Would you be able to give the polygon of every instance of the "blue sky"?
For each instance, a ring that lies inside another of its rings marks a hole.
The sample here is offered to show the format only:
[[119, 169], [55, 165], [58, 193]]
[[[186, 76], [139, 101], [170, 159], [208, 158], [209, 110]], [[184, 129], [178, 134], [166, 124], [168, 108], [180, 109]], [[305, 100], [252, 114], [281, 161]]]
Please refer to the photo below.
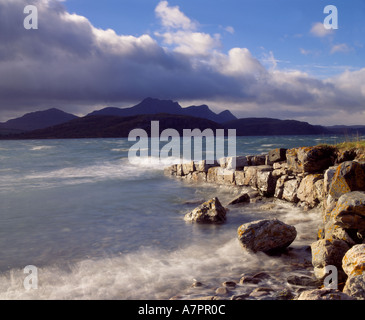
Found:
[[[340, 1], [316, 0], [241, 0], [192, 0], [176, 1], [172, 0], [168, 2], [170, 6], [178, 6], [185, 15], [198, 22], [200, 31], [205, 33], [221, 35], [222, 50], [227, 51], [234, 47], [241, 47], [248, 48], [253, 55], [269, 66], [273, 63], [269, 60], [272, 55], [277, 62], [277, 67], [284, 69], [299, 69], [319, 77], [328, 77], [342, 72], [347, 69], [353, 70], [365, 67], [365, 0], [344, 0]], [[132, 35], [152, 34], [161, 27], [154, 10], [160, 1], [142, 0], [107, 0], [103, 1], [81, 0], [67, 0], [65, 4], [69, 11], [86, 16], [96, 27], [105, 29], [111, 28], [121, 35]], [[330, 4], [334, 5], [338, 8], [339, 20], [339, 28], [330, 35], [321, 37], [311, 32], [313, 25], [324, 20], [327, 15], [323, 11], [324, 7]]]
[[[313, 124], [365, 124], [365, 0], [335, 0], [331, 1], [313, 0], [136, 0], [0, 0], [0, 7], [0, 111], [0, 122], [27, 112], [55, 107], [82, 116], [91, 111], [109, 106], [129, 107], [148, 97], [178, 101], [183, 106], [206, 104], [217, 113], [228, 108], [238, 117], [266, 117], [306, 121]], [[322, 26], [327, 15], [323, 11], [327, 5], [335, 5], [338, 11], [338, 30], [327, 30]], [[37, 7], [38, 27], [30, 30], [23, 27], [24, 7], [31, 4]]]

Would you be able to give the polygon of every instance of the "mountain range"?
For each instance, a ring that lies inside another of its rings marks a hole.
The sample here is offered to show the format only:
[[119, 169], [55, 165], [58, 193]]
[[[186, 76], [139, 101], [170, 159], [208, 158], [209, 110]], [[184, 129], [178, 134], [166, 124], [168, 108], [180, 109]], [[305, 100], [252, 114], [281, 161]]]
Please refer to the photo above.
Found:
[[163, 100], [147, 98], [138, 104], [129, 108], [119, 108], [109, 107], [94, 111], [83, 117], [79, 117], [54, 108], [43, 111], [32, 112], [0, 124], [0, 139], [10, 139], [91, 138], [127, 137], [132, 129], [139, 128], [144, 129], [149, 132], [152, 121], [160, 121], [160, 131], [169, 128], [174, 128], [181, 134], [184, 129], [198, 129], [203, 130], [207, 128], [215, 129], [236, 129], [236, 136], [285, 135], [335, 134], [365, 134], [365, 126], [336, 126], [328, 127], [312, 125], [306, 122], [291, 120], [283, 120], [268, 118], [244, 118], [238, 119], [230, 111], [226, 110], [218, 114], [212, 111], [207, 105], [193, 106], [183, 108], [176, 102], [169, 100]]

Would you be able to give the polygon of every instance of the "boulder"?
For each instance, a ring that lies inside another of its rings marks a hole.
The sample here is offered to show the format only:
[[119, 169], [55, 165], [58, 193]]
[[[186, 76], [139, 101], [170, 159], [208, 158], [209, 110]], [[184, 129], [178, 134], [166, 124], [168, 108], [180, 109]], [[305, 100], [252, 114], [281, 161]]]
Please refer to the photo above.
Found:
[[332, 181], [333, 178], [336, 172], [338, 166], [330, 166], [324, 173], [324, 190], [325, 194], [328, 194], [329, 192]]
[[281, 148], [276, 148], [278, 149], [271, 150], [268, 155], [268, 158], [270, 162], [274, 163], [287, 160], [286, 159], [286, 153], [287, 149]]
[[313, 147], [304, 147], [291, 149], [287, 150], [286, 155], [289, 170], [295, 173], [322, 173], [324, 170], [333, 165], [336, 157], [336, 148], [329, 146], [315, 146]]
[[245, 186], [245, 176], [244, 171], [240, 171], [236, 170], [235, 173], [235, 182], [237, 186]]
[[206, 182], [207, 178], [207, 176], [205, 172], [195, 171], [191, 174], [191, 180], [195, 182]]
[[261, 195], [268, 197], [273, 196], [275, 192], [277, 177], [272, 175], [272, 170], [273, 170], [271, 166], [259, 166], [257, 172], [257, 188]]
[[333, 240], [323, 239], [315, 242], [311, 244], [312, 258], [312, 264], [314, 267], [314, 273], [317, 278], [322, 279], [326, 274], [324, 267], [332, 265], [341, 271], [342, 265], [342, 260], [345, 254], [350, 248], [348, 244], [344, 241], [340, 240]]
[[343, 292], [353, 297], [360, 299], [365, 299], [365, 244], [360, 244], [352, 247], [345, 255], [342, 261], [342, 266], [344, 270], [348, 276]]
[[346, 274], [350, 277], [364, 274], [365, 270], [365, 244], [354, 245], [350, 250], [348, 250], [342, 260], [342, 267]]
[[187, 221], [201, 223], [214, 223], [219, 224], [225, 222], [226, 218], [226, 210], [221, 204], [218, 198], [216, 197], [212, 199], [205, 202], [204, 203], [185, 215], [184, 220]]
[[190, 161], [187, 163], [183, 163], [182, 166], [183, 174], [186, 175], [195, 171], [195, 166], [194, 161]]
[[297, 300], [353, 300], [355, 299], [344, 293], [338, 290], [324, 288], [322, 289], [306, 290], [301, 293]]
[[354, 161], [348, 161], [342, 163], [338, 166], [332, 179], [330, 188], [329, 193], [336, 201], [344, 194], [353, 191], [365, 191], [365, 163], [361, 163]]
[[237, 231], [239, 241], [243, 248], [253, 252], [259, 252], [272, 253], [287, 247], [295, 240], [297, 233], [295, 227], [286, 224], [276, 219], [267, 219], [263, 220], [259, 220], [244, 224], [239, 227]]
[[289, 180], [284, 182], [283, 192], [282, 197], [282, 199], [287, 200], [287, 201], [297, 203], [299, 200], [297, 196], [298, 189], [300, 185], [301, 179], [300, 177], [293, 177], [293, 178]]
[[343, 227], [345, 229], [353, 229], [357, 230], [361, 232], [365, 229], [365, 191], [355, 191], [343, 194], [338, 200], [335, 208], [331, 213], [331, 217], [336, 225]]
[[297, 198], [301, 201], [307, 203], [310, 207], [314, 207], [320, 202], [319, 199], [320, 195], [318, 194], [317, 189], [314, 184], [324, 178], [322, 174], [310, 174], [305, 177], [304, 177], [299, 186], [297, 192]]
[[348, 278], [343, 289], [343, 292], [348, 295], [358, 299], [364, 300], [365, 298], [365, 273], [362, 274], [357, 276], [353, 276]]

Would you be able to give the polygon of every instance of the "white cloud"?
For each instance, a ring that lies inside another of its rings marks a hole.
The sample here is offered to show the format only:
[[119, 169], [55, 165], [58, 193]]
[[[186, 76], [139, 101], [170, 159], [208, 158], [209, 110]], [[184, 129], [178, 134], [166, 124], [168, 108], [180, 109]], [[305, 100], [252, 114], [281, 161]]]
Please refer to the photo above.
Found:
[[326, 29], [323, 24], [324, 23], [318, 22], [316, 23], [314, 23], [310, 31], [310, 32], [313, 36], [320, 37], [325, 37], [330, 35], [333, 34], [333, 30], [331, 29]]
[[225, 30], [226, 31], [231, 34], [234, 34], [235, 33], [235, 29], [231, 26], [228, 26], [224, 28]]
[[330, 53], [333, 54], [338, 52], [343, 53], [347, 53], [351, 51], [352, 49], [345, 43], [340, 43], [342, 44], [337, 44], [332, 46]]
[[180, 10], [178, 6], [173, 7], [169, 6], [168, 1], [161, 1], [155, 9], [156, 15], [160, 18], [163, 25], [164, 26], [169, 28], [189, 30], [195, 30], [197, 26], [195, 22], [194, 22], [189, 18], [182, 12]]

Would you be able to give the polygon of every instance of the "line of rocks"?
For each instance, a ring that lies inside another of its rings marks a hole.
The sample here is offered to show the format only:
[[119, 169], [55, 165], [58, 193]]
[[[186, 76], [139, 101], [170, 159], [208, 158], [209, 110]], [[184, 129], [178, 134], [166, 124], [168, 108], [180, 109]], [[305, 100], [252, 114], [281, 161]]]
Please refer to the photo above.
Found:
[[[250, 201], [254, 196], [272, 197], [289, 201], [307, 210], [318, 206], [322, 211], [322, 223], [318, 231], [318, 240], [311, 245], [314, 274], [321, 281], [328, 275], [326, 266], [335, 266], [338, 271], [342, 291], [325, 289], [302, 294], [305, 299], [346, 299], [346, 295], [350, 298], [365, 299], [365, 163], [357, 160], [361, 155], [358, 150], [340, 152], [333, 146], [316, 146], [290, 149], [277, 148], [264, 155], [229, 157], [221, 159], [211, 164], [205, 161], [176, 164], [165, 169], [165, 174], [193, 182], [204, 182], [237, 187], [251, 187], [256, 193], [244, 193], [232, 200], [230, 204]], [[275, 219], [255, 221], [238, 227], [238, 237], [243, 247], [253, 252], [262, 251], [267, 253], [285, 248], [293, 242], [296, 236], [295, 228]], [[226, 211], [216, 197], [184, 216], [186, 221], [224, 223]]]

